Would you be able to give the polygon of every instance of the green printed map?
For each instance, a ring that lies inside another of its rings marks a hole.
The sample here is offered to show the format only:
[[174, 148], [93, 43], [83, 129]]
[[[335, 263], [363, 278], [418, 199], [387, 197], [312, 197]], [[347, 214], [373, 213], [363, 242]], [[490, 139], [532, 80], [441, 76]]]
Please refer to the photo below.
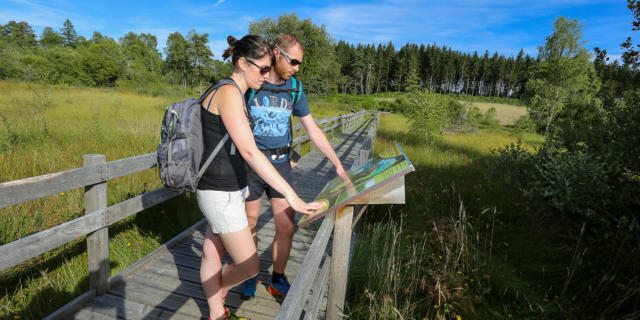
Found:
[[370, 192], [395, 179], [415, 170], [413, 166], [404, 153], [399, 145], [396, 145], [369, 159], [366, 162], [353, 166], [347, 173], [349, 179], [345, 179], [337, 177], [328, 182], [323, 189], [316, 197], [314, 201], [324, 202], [325, 206], [314, 214], [304, 216], [298, 221], [298, 226], [302, 227], [347, 204], [352, 201], [364, 196]]

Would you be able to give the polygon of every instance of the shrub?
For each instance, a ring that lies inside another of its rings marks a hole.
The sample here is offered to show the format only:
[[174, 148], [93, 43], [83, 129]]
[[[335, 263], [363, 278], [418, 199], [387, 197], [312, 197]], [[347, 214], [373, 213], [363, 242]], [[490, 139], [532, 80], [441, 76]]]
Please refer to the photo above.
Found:
[[517, 119], [513, 126], [518, 130], [526, 132], [530, 132], [532, 133], [536, 131], [536, 127], [535, 122], [531, 119], [529, 115], [527, 114]]
[[496, 108], [490, 107], [485, 113], [482, 117], [480, 121], [480, 124], [484, 126], [491, 127], [496, 127], [500, 126], [499, 120], [497, 120]]

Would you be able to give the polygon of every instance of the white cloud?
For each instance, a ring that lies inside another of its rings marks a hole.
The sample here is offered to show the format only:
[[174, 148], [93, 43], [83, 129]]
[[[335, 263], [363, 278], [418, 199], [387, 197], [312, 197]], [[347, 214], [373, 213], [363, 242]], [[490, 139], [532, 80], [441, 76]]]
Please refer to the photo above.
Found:
[[[500, 53], [516, 55], [521, 48], [531, 55], [537, 55], [537, 48], [530, 43], [543, 44], [545, 36], [551, 32], [553, 19], [565, 10], [586, 5], [592, 5], [595, 1], [579, 0], [557, 0], [523, 1], [499, 0], [432, 1], [428, 2], [412, 1], [389, 0], [363, 4], [332, 5], [319, 9], [309, 9], [307, 13], [317, 23], [326, 25], [328, 31], [333, 37], [351, 42], [370, 43], [385, 43], [392, 40], [397, 47], [409, 42], [416, 43], [436, 43], [453, 47], [466, 52], [489, 49], [492, 53], [496, 50]], [[602, 23], [602, 28], [609, 30], [603, 34], [611, 34], [610, 24]], [[597, 2], [616, 3], [611, 0], [602, 0]], [[521, 26], [531, 26], [526, 29]]]

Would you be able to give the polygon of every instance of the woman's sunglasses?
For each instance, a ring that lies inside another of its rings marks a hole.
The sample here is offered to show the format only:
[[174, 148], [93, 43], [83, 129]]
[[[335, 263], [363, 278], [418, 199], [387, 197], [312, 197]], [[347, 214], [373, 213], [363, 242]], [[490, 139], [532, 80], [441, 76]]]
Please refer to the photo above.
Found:
[[285, 57], [291, 65], [295, 67], [296, 66], [301, 64], [301, 61], [298, 60], [291, 57], [282, 49], [277, 45], [274, 46], [285, 56]]
[[245, 58], [246, 60], [247, 61], [258, 68], [259, 68], [259, 72], [261, 75], [265, 75], [266, 74], [271, 70], [271, 66], [262, 66], [262, 67], [256, 64], [256, 63], [249, 59]]

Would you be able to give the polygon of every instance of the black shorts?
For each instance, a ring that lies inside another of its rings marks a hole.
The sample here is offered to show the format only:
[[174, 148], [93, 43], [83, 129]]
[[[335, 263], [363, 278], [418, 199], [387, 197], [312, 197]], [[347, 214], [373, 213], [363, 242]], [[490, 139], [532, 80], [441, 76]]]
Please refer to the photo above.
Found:
[[[259, 199], [265, 191], [269, 199], [274, 198], [285, 198], [285, 197], [269, 185], [252, 170], [249, 170], [248, 177], [248, 182], [249, 196], [245, 201], [253, 201]], [[281, 163], [272, 163], [276, 170], [285, 180], [289, 185], [293, 187], [292, 169], [291, 164], [289, 160]]]

